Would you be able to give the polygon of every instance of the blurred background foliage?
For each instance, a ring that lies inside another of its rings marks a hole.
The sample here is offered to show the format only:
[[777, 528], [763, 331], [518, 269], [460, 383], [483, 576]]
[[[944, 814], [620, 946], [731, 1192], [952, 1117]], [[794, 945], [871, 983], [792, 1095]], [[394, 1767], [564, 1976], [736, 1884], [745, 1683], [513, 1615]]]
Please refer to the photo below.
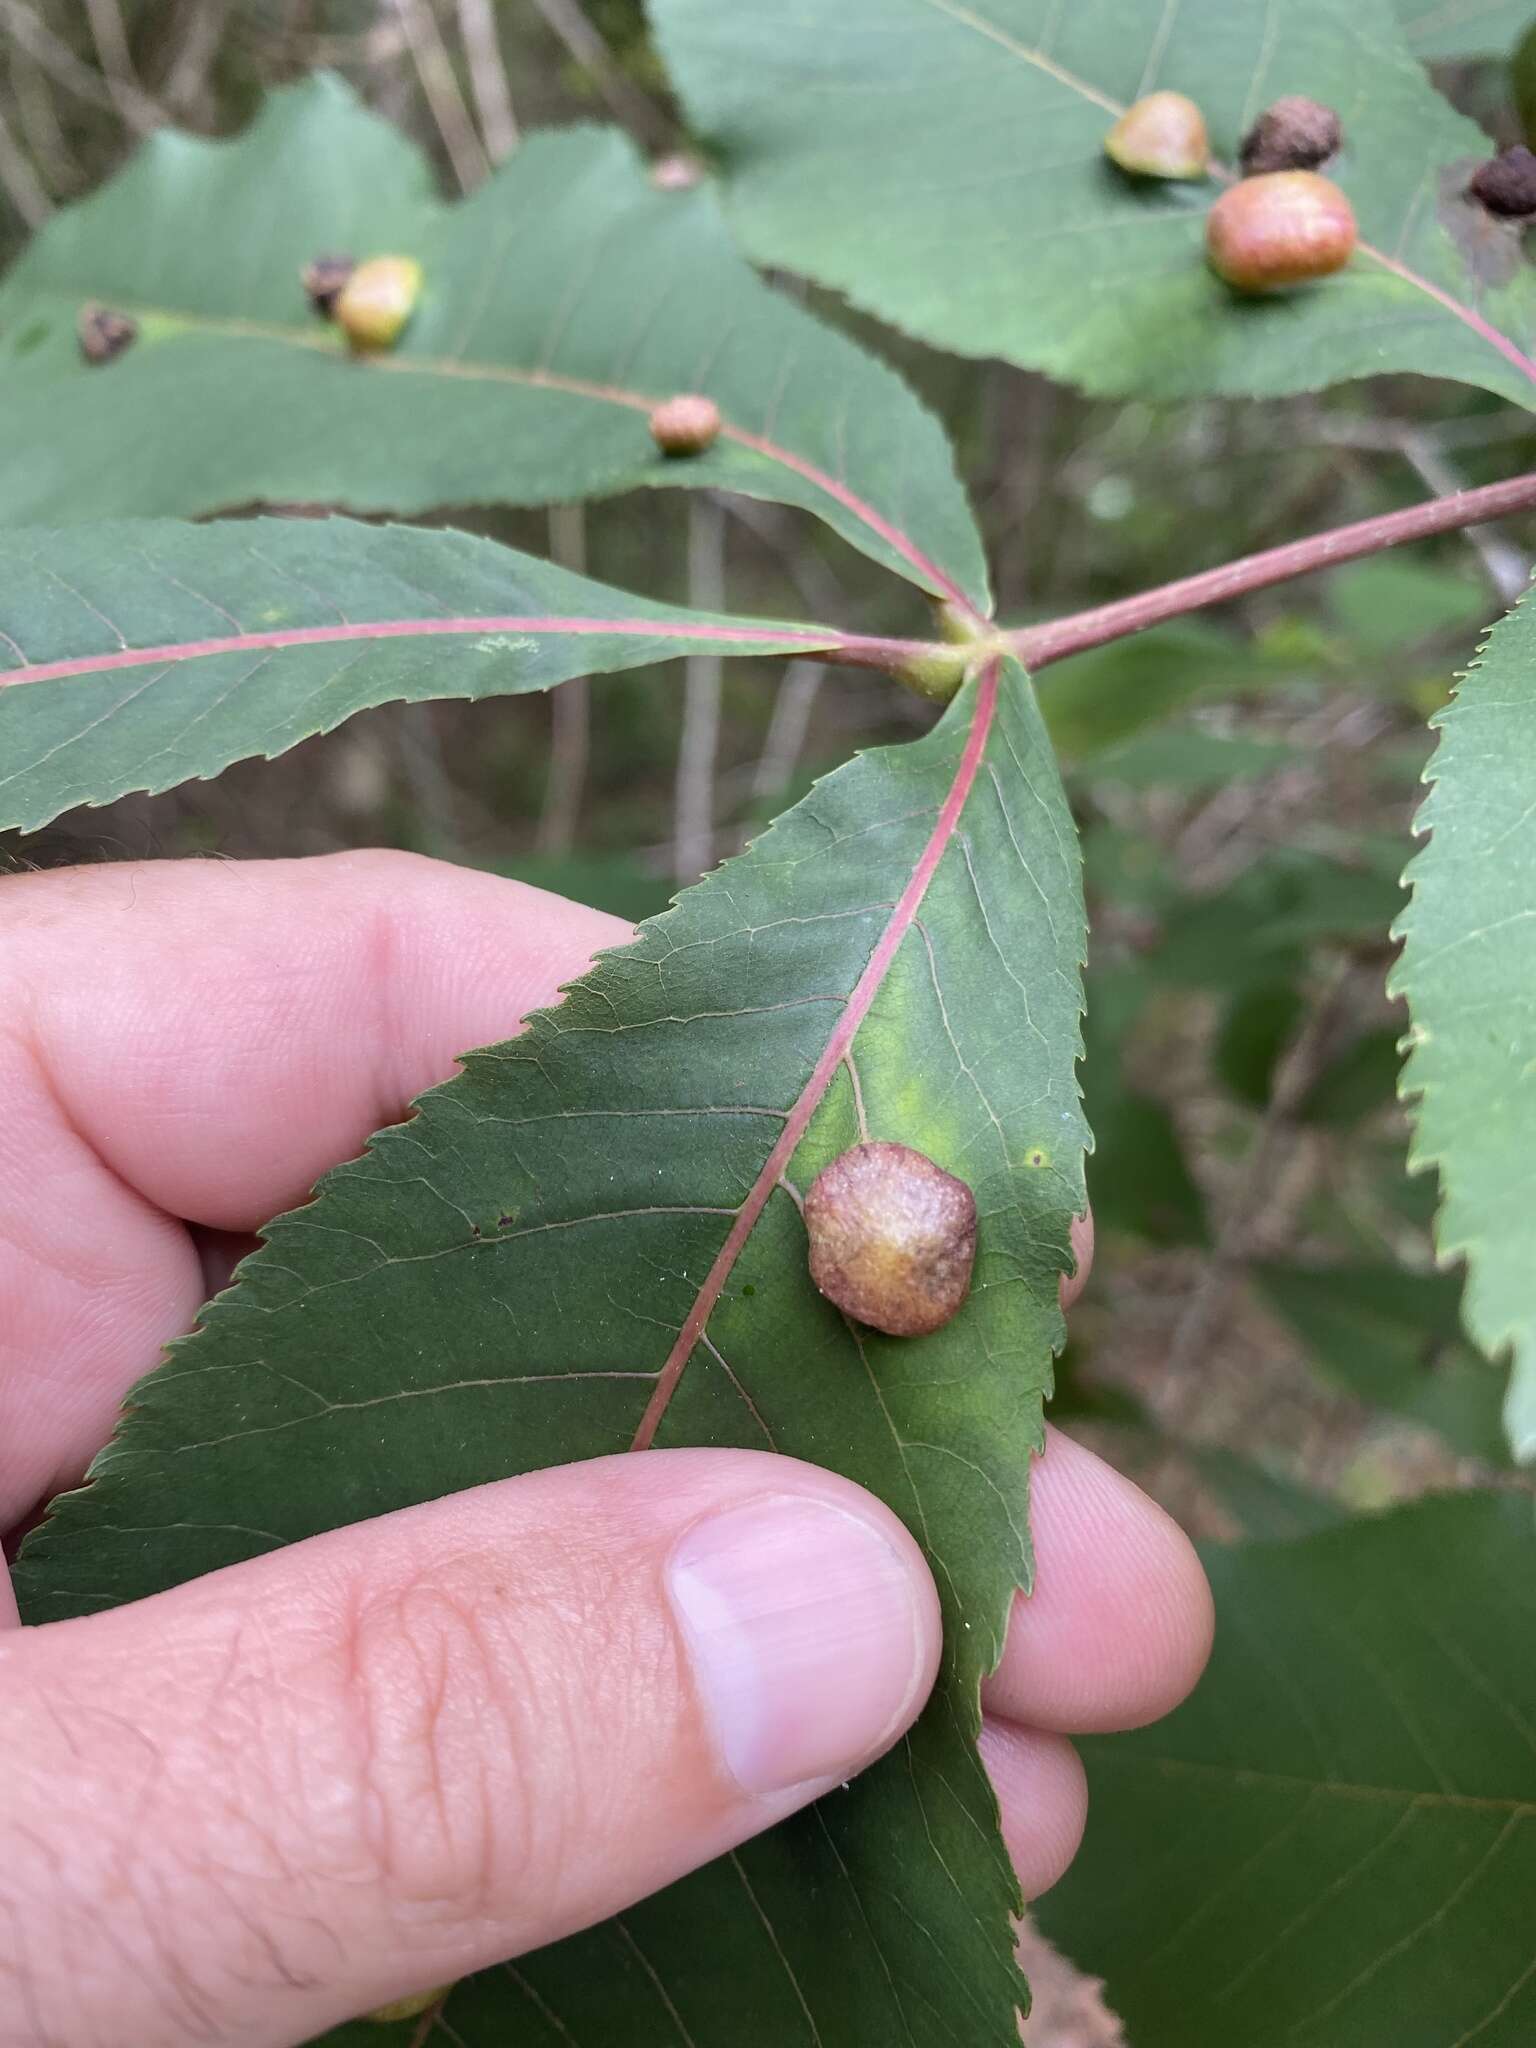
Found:
[[[1090, 1170], [1099, 1258], [1062, 1363], [1058, 1410], [1207, 1537], [1297, 1533], [1354, 1510], [1475, 1477], [1508, 1484], [1496, 1421], [1502, 1377], [1458, 1336], [1459, 1277], [1432, 1268], [1433, 1179], [1408, 1176], [1406, 1123], [1393, 1097], [1404, 1014], [1383, 993], [1432, 715], [1486, 628], [1526, 584], [1530, 530], [1478, 530], [1292, 585], [1060, 664], [1039, 685], [1082, 831], [1093, 933], [1084, 1081], [1098, 1148]], [[807, 662], [643, 670], [537, 700], [388, 707], [269, 764], [246, 763], [211, 783], [73, 815], [31, 839], [0, 841], [6, 867], [187, 855], [249, 859], [386, 843], [516, 876], [637, 918], [655, 910], [860, 745], [914, 735], [932, 714], [883, 680]], [[328, 65], [431, 152], [447, 190], [472, 188], [535, 125], [615, 119], [653, 152], [686, 139], [633, 0], [0, 0], [0, 254], [112, 172], [144, 132], [166, 120], [213, 134], [237, 129], [267, 87]], [[1094, 403], [1014, 368], [948, 361], [788, 280], [783, 283], [900, 368], [950, 426], [982, 523], [1010, 624], [1099, 603], [1309, 531], [1536, 466], [1536, 420], [1474, 391], [1401, 377], [1263, 406]], [[648, 498], [538, 514], [446, 506], [440, 519], [564, 560], [620, 586], [746, 612], [827, 618], [865, 631], [919, 631], [909, 593], [812, 522], [757, 503]], [[1441, 60], [1437, 81], [1502, 143], [1519, 139], [1520, 68], [1487, 51]]]

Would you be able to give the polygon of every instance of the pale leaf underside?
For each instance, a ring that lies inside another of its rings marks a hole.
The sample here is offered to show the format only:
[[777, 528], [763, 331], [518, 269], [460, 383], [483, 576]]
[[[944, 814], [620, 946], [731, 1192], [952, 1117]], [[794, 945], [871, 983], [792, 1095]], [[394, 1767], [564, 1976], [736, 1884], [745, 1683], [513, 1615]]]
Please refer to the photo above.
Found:
[[825, 629], [710, 617], [634, 597], [484, 540], [454, 533], [367, 526], [340, 520], [254, 520], [203, 526], [144, 520], [43, 531], [0, 529], [0, 827], [37, 827], [76, 804], [100, 804], [131, 790], [161, 790], [251, 755], [272, 756], [368, 707], [397, 699], [478, 698], [546, 689], [575, 675], [611, 672], [706, 648], [731, 655], [805, 653], [833, 648], [840, 636]]
[[[813, 510], [855, 546], [927, 590], [986, 608], [982, 549], [940, 427], [892, 372], [763, 283], [733, 248], [710, 190], [657, 191], [623, 136], [585, 127], [533, 136], [472, 198], [450, 208], [435, 198], [419, 151], [322, 75], [277, 94], [240, 139], [215, 144], [162, 130], [107, 187], [53, 219], [0, 285], [0, 519], [40, 524], [154, 513], [189, 516], [245, 504], [298, 502], [404, 514], [446, 504], [539, 503], [660, 484], [724, 488]], [[419, 306], [396, 348], [351, 361], [336, 330], [309, 312], [298, 276], [308, 259], [327, 251], [418, 256], [426, 278]], [[725, 420], [715, 447], [690, 461], [663, 458], [647, 431], [651, 405], [682, 390], [713, 396]], [[132, 312], [140, 338], [108, 365], [80, 361], [75, 317], [86, 300]]]
[[1397, 8], [1410, 47], [1423, 59], [1507, 58], [1532, 21], [1530, 0], [1397, 0]]
[[[1270, 0], [1262, 7], [1225, 0], [1119, 0], [1117, 5], [1063, 6], [1060, 0], [807, 0], [791, 12], [695, 0], [652, 0], [665, 57], [693, 115], [719, 153], [733, 222], [752, 254], [839, 287], [876, 313], [944, 347], [1039, 367], [1101, 393], [1277, 395], [1389, 370], [1413, 370], [1481, 385], [1530, 405], [1536, 397], [1536, 287], [1516, 231], [1465, 200], [1467, 174], [1489, 151], [1488, 139], [1432, 89], [1387, 0]], [[1354, 202], [1364, 244], [1346, 272], [1261, 302], [1231, 294], [1203, 262], [1204, 217], [1223, 180], [1179, 184], [1123, 177], [1102, 155], [1105, 132], [1130, 100], [1162, 87], [1189, 94], [1204, 112], [1218, 159], [1232, 165], [1245, 128], [1277, 96], [1306, 93], [1337, 108], [1348, 144], [1331, 171]]]

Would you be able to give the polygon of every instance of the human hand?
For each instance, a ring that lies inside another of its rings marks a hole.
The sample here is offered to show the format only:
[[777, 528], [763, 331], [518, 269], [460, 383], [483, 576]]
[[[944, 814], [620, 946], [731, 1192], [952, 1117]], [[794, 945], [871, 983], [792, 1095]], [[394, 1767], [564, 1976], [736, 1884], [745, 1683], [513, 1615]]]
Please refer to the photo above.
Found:
[[[25, 1632], [0, 1613], [0, 2044], [295, 2043], [361, 2011], [547, 1942], [620, 1909], [819, 1795], [886, 1749], [921, 1708], [939, 1657], [938, 1605], [922, 1556], [889, 1510], [846, 1480], [783, 1457], [700, 1448], [539, 1471], [289, 1547], [125, 1608]], [[626, 929], [614, 920], [514, 883], [397, 854], [264, 864], [144, 864], [13, 878], [0, 900], [0, 1526], [13, 1528], [81, 1471], [109, 1434], [123, 1392], [191, 1322], [255, 1230], [452, 1068], [457, 1051], [500, 1038]], [[987, 1685], [984, 1746], [1022, 1886], [1031, 1895], [1053, 1883], [1077, 1847], [1086, 1799], [1069, 1733], [1130, 1727], [1175, 1705], [1202, 1668], [1212, 1621], [1204, 1574], [1176, 1526], [1100, 1461], [1055, 1432], [1032, 1489], [1039, 1589], [1015, 1607], [1002, 1665]]]

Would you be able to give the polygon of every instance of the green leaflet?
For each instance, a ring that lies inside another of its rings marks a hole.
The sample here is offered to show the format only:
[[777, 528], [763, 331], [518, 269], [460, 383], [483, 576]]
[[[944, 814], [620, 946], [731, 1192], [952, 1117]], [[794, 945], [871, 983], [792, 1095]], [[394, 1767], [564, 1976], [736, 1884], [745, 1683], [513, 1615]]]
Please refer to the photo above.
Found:
[[1233, 1519], [1244, 1536], [1268, 1539], [1287, 1539], [1335, 1526], [1347, 1518], [1347, 1511], [1331, 1498], [1314, 1492], [1290, 1478], [1279, 1476], [1262, 1463], [1214, 1444], [1184, 1447], [1195, 1473]]
[[[1530, 405], [1536, 397], [1536, 282], [1513, 234], [1460, 197], [1471, 161], [1489, 154], [1488, 139], [1431, 89], [1386, 0], [1118, 0], [1114, 6], [1063, 6], [1059, 0], [806, 0], [791, 11], [740, 0], [650, 0], [666, 59], [690, 109], [722, 161], [731, 218], [751, 254], [837, 286], [882, 317], [944, 347], [1043, 369], [1099, 393], [1275, 395], [1390, 370], [1413, 370], [1483, 386]], [[1338, 108], [1348, 140], [1335, 174], [1355, 205], [1366, 249], [1338, 277], [1264, 301], [1238, 299], [1203, 263], [1203, 215], [1221, 186], [1126, 180], [1103, 159], [1102, 139], [1121, 107], [1151, 87], [1183, 90], [1204, 109], [1216, 154], [1230, 163], [1253, 116], [1279, 95], [1304, 92]]]
[[197, 527], [168, 521], [113, 522], [50, 532], [0, 530], [0, 827], [37, 827], [71, 807], [207, 776], [248, 755], [272, 756], [368, 707], [398, 699], [475, 698], [543, 690], [574, 676], [621, 670], [704, 648], [728, 654], [774, 654], [832, 646], [836, 632], [714, 617], [653, 603], [473, 536], [345, 522], [272, 519]]
[[1305, 1343], [1321, 1376], [1368, 1403], [1397, 1412], [1439, 1433], [1458, 1453], [1498, 1466], [1508, 1461], [1498, 1417], [1506, 1378], [1464, 1343], [1459, 1334], [1460, 1280], [1456, 1275], [1415, 1273], [1385, 1262], [1313, 1267], [1275, 1262], [1253, 1264], [1249, 1273], [1260, 1294]]
[[1529, 1712], [1536, 1693], [1536, 1535], [1529, 1496], [1477, 1495], [1439, 1498], [1292, 1543], [1207, 1552], [1218, 1612], [1215, 1656], [1195, 1696], [1168, 1721], [1138, 1733], [1085, 1743], [1091, 1811], [1084, 1849], [1067, 1877], [1036, 1909], [1044, 1930], [1084, 1967], [1107, 1978], [1106, 1997], [1139, 2048], [1512, 2048], [1524, 2048], [1536, 2031], [1531, 1902], [1536, 1893], [1536, 1748]]
[[1395, 0], [1408, 44], [1422, 60], [1507, 56], [1532, 20], [1531, 0]]
[[[580, 128], [534, 136], [473, 198], [450, 208], [436, 199], [420, 152], [322, 75], [276, 94], [237, 141], [207, 142], [161, 130], [103, 190], [52, 220], [0, 285], [0, 520], [40, 523], [158, 513], [190, 516], [248, 503], [295, 501], [406, 514], [442, 504], [541, 503], [658, 484], [718, 487], [807, 508], [884, 565], [941, 594], [955, 586], [985, 608], [982, 551], [942, 431], [892, 372], [765, 286], [732, 247], [710, 191], [660, 192], [617, 132]], [[365, 362], [347, 361], [336, 331], [311, 313], [298, 280], [303, 262], [329, 250], [417, 255], [426, 269], [422, 301], [396, 350]], [[668, 462], [647, 433], [649, 404], [681, 390], [707, 391], [721, 405], [726, 431], [705, 457]], [[136, 311], [141, 338], [110, 365], [81, 363], [73, 323], [86, 299]]]
[[1530, 1164], [1536, 1144], [1536, 896], [1536, 698], [1530, 686], [1536, 652], [1536, 613], [1527, 599], [1494, 628], [1452, 703], [1435, 717], [1442, 736], [1426, 777], [1434, 784], [1415, 821], [1431, 837], [1406, 871], [1413, 893], [1395, 928], [1404, 948], [1390, 987], [1410, 1005], [1411, 1029], [1401, 1091], [1416, 1102], [1413, 1165], [1437, 1167], [1443, 1196], [1435, 1234], [1442, 1259], [1465, 1258], [1468, 1267], [1463, 1311], [1469, 1334], [1492, 1357], [1510, 1349], [1514, 1365], [1504, 1413], [1516, 1458], [1536, 1462], [1536, 1273], [1531, 1254]]
[[[1026, 1482], [1062, 1323], [1056, 1299], [1070, 1216], [1083, 1207], [1083, 1126], [1075, 1086], [1083, 922], [1072, 824], [1029, 684], [1013, 664], [966, 687], [928, 738], [856, 758], [577, 984], [521, 1038], [486, 1050], [286, 1218], [160, 1370], [139, 1385], [115, 1441], [27, 1545], [16, 1575], [25, 1610], [35, 1621], [129, 1599], [312, 1532], [532, 1467], [626, 1449], [650, 1414], [659, 1443], [768, 1445], [845, 1471], [890, 1499], [928, 1548], [947, 1610], [947, 1672], [919, 1727], [889, 1759], [818, 1809], [603, 1928], [456, 1991], [448, 2021], [466, 2044], [676, 2044], [677, 2028], [634, 1960], [638, 1949], [675, 2004], [695, 2048], [740, 2044], [1016, 2048], [1015, 1890], [974, 1744], [979, 1679], [995, 1658], [1013, 1588], [1029, 1579]], [[911, 1142], [971, 1183], [981, 1219], [976, 1284], [958, 1318], [930, 1339], [902, 1342], [854, 1332], [810, 1287], [798, 1206], [777, 1182], [780, 1153], [797, 1185], [859, 1134], [850, 1066], [835, 1057], [848, 1032], [870, 1134]], [[762, 1204], [692, 1351], [702, 1275]], [[682, 1373], [659, 1419], [652, 1405], [675, 1346]]]

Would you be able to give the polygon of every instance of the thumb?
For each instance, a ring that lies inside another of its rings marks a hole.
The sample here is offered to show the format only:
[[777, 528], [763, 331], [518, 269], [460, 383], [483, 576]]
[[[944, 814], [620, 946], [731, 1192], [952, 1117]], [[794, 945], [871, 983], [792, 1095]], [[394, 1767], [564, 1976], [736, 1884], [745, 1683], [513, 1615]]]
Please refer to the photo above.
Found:
[[883, 1751], [915, 1717], [933, 1679], [940, 1641], [936, 1595], [918, 1549], [892, 1514], [849, 1482], [789, 1459], [750, 1452], [670, 1450], [535, 1473], [304, 1542], [139, 1603], [86, 1619], [0, 1634], [0, 1976], [19, 1975], [0, 2039], [283, 2043], [572, 1932], [684, 1874], [823, 1792]]

